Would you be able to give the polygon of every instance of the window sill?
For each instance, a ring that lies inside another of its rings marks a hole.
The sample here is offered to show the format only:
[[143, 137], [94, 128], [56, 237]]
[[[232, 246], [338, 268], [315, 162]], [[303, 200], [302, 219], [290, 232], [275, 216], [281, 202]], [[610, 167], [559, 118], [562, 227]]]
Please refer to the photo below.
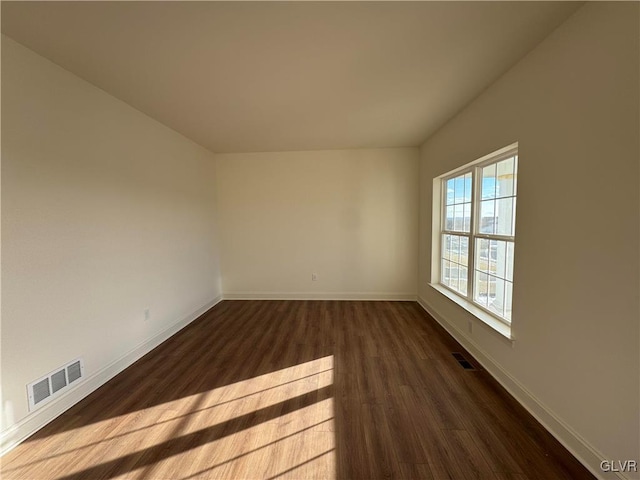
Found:
[[512, 342], [514, 341], [511, 332], [511, 327], [502, 322], [475, 305], [471, 302], [457, 295], [441, 285], [430, 283], [430, 286], [452, 301], [457, 304], [499, 334]]

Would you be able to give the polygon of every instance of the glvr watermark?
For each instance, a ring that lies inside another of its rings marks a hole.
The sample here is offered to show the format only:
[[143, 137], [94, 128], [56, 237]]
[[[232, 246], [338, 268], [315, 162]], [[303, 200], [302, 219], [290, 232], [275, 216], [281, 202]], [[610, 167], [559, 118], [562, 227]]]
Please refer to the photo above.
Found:
[[634, 460], [626, 460], [622, 461], [618, 460], [603, 460], [600, 464], [600, 469], [604, 472], [638, 472], [638, 461]]

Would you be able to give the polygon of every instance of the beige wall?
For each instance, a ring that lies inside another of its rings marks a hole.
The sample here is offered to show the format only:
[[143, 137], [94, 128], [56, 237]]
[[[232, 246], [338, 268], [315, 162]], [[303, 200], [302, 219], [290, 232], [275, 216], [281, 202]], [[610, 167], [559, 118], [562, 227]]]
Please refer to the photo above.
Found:
[[[410, 298], [418, 292], [421, 301], [592, 469], [598, 470], [597, 459], [637, 459], [639, 448], [639, 231], [638, 4], [593, 4], [587, 5], [422, 146], [420, 163], [417, 148], [215, 155], [207, 151], [3, 36], [2, 41], [2, 368], [3, 448], [17, 424], [33, 429], [65, 408], [46, 408], [46, 414], [29, 425], [25, 384], [80, 355], [86, 359], [86, 376], [102, 380], [151, 346], [153, 342], [221, 295], [220, 268], [229, 297], [352, 298]], [[520, 171], [515, 276], [513, 346], [478, 322], [468, 330], [469, 315], [429, 287], [431, 240], [431, 190], [434, 177], [515, 141], [520, 141]], [[151, 320], [144, 322], [144, 308], [151, 308]]]
[[[225, 297], [350, 298], [415, 298], [417, 277], [418, 181], [418, 150], [414, 148], [396, 149], [351, 150], [216, 155], [218, 173], [216, 188], [220, 210], [221, 252]], [[311, 274], [318, 273], [318, 280], [312, 283]]]
[[[515, 393], [596, 471], [600, 470], [597, 458], [639, 460], [639, 364], [639, 160], [639, 4], [591, 3], [584, 7], [422, 146], [419, 297], [474, 353], [478, 354]], [[432, 178], [515, 141], [519, 141], [520, 153], [513, 306], [513, 332], [516, 342], [513, 347], [482, 324], [475, 324], [471, 334], [467, 324], [471, 316], [429, 286], [430, 272]]]
[[[28, 424], [26, 384], [79, 356], [84, 357], [87, 378], [101, 374], [101, 380], [122, 366], [118, 361], [130, 361], [148, 349], [152, 340], [215, 300], [221, 293], [218, 264], [213, 187], [214, 159], [210, 152], [5, 37], [2, 40], [2, 369], [3, 447], [26, 430], [14, 429]], [[45, 407], [45, 413], [24, 428], [31, 429], [63, 410], [63, 406]], [[150, 308], [150, 320], [144, 321], [145, 309]]]

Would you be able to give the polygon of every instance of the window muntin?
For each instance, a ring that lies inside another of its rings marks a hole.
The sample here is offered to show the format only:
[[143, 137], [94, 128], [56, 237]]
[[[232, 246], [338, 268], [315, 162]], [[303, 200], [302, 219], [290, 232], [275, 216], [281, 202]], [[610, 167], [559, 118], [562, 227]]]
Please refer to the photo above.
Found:
[[443, 181], [445, 192], [441, 245], [441, 283], [464, 296], [468, 295], [468, 271], [469, 245], [471, 225], [472, 193], [472, 183], [473, 179], [471, 171]]
[[518, 151], [516, 147], [498, 155], [490, 156], [481, 162], [442, 179], [443, 198], [441, 212], [440, 253], [441, 266], [439, 283], [483, 309], [507, 324], [511, 323], [513, 284], [513, 265], [515, 242], [515, 229]]
[[442, 237], [442, 283], [452, 289], [466, 296], [468, 289], [467, 285], [468, 279], [468, 263], [469, 241], [468, 237], [457, 235], [444, 234]]

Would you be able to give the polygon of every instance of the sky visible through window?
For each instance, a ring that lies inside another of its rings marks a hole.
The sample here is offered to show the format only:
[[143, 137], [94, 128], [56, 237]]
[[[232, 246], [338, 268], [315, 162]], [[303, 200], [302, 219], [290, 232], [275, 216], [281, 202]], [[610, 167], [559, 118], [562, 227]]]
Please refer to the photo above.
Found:
[[[448, 180], [447, 185], [447, 204], [461, 203], [470, 201], [470, 197], [472, 186], [472, 178], [459, 178]], [[482, 191], [494, 196], [499, 196], [500, 194], [498, 186], [495, 177], [485, 178], [482, 181]], [[493, 205], [490, 208], [489, 214], [493, 214]], [[468, 199], [464, 192], [469, 192]]]

